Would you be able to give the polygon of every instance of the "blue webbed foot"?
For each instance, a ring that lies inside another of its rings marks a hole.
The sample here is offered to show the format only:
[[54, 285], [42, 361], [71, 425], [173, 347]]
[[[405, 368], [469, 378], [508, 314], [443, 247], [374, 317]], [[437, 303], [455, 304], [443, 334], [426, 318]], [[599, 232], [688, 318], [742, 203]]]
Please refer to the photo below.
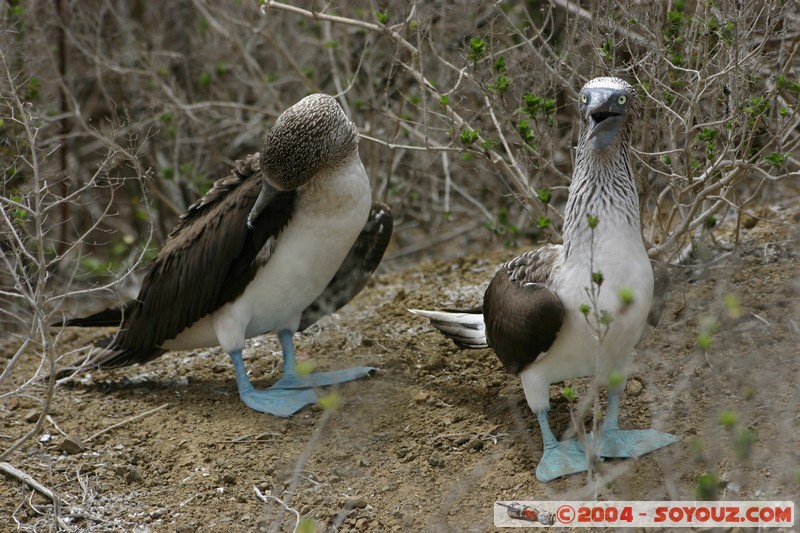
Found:
[[371, 375], [377, 369], [370, 367], [358, 367], [328, 372], [309, 374], [297, 374], [294, 350], [292, 342], [292, 331], [282, 330], [277, 333], [284, 353], [284, 369], [283, 376], [269, 388], [261, 390], [255, 389], [249, 379], [243, 362], [241, 350], [235, 350], [229, 353], [235, 370], [240, 398], [247, 406], [257, 411], [284, 417], [290, 416], [307, 405], [317, 403], [318, 395], [312, 388], [325, 386], [357, 379]]
[[[597, 456], [611, 458], [636, 458], [679, 441], [679, 437], [652, 429], [638, 430], [622, 430], [618, 428], [602, 428], [599, 437], [599, 442], [595, 443]], [[586, 442], [592, 442], [593, 434], [589, 434]]]
[[333, 371], [308, 374], [303, 374], [285, 375], [270, 387], [276, 389], [305, 389], [313, 387], [320, 387], [359, 379], [371, 375], [377, 370], [372, 367], [355, 367], [351, 368]]
[[240, 387], [239, 392], [241, 400], [249, 407], [257, 411], [270, 414], [281, 417], [289, 417], [307, 405], [316, 403], [318, 399], [317, 395], [312, 389], [281, 389], [271, 388], [260, 390], [250, 388], [250, 390], [244, 390]]
[[550, 428], [547, 418], [547, 410], [536, 413], [542, 435], [543, 441], [543, 453], [536, 470], [536, 476], [539, 481], [546, 482], [564, 476], [589, 470], [586, 455], [575, 439], [564, 441], [558, 441]]
[[587, 471], [588, 467], [587, 459], [585, 453], [580, 447], [575, 439], [557, 442], [554, 446], [545, 446], [543, 454], [536, 469], [536, 476], [539, 481], [546, 482], [567, 475]]
[[[652, 429], [636, 430], [621, 430], [618, 425], [619, 399], [619, 390], [611, 389], [608, 394], [608, 407], [605, 420], [602, 425], [598, 441], [595, 445], [595, 451], [599, 457], [618, 458], [636, 458], [679, 441], [680, 437]], [[593, 441], [593, 433], [587, 436], [587, 445]]]

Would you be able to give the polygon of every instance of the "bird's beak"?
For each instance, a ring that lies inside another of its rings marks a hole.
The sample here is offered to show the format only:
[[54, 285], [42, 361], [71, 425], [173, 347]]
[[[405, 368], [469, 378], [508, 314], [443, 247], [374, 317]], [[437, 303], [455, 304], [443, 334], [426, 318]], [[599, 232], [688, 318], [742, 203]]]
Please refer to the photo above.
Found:
[[595, 149], [604, 149], [611, 145], [617, 136], [625, 119], [625, 106], [617, 102], [621, 95], [619, 91], [598, 88], [587, 92], [589, 102], [585, 110], [589, 123], [589, 131], [587, 139]]
[[254, 228], [254, 223], [255, 221], [264, 209], [269, 199], [269, 192], [266, 183], [262, 180], [262, 187], [256, 202], [250, 212], [247, 219], [247, 225], [250, 229]]

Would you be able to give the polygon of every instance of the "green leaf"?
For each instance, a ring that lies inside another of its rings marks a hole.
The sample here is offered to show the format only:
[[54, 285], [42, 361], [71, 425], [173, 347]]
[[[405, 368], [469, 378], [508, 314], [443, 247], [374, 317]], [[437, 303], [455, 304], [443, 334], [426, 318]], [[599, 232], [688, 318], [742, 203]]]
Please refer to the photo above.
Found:
[[703, 333], [698, 336], [697, 341], [697, 345], [701, 350], [706, 351], [711, 347], [713, 340], [713, 336], [707, 333]]
[[740, 302], [739, 297], [735, 294], [729, 293], [724, 296], [723, 301], [729, 317], [730, 318], [735, 320], [741, 317], [743, 313]]
[[341, 396], [337, 392], [333, 391], [324, 396], [320, 396], [318, 400], [319, 405], [325, 410], [332, 411], [337, 409], [341, 404]]
[[771, 165], [778, 167], [782, 166], [788, 158], [790, 154], [788, 152], [782, 153], [774, 152], [767, 156], [763, 159]]
[[307, 516], [302, 516], [298, 524], [296, 529], [296, 533], [315, 533], [317, 529], [315, 520]]
[[738, 420], [738, 415], [734, 411], [726, 410], [719, 414], [719, 423], [727, 429], [731, 429], [735, 425]]
[[550, 203], [551, 199], [551, 191], [548, 187], [543, 187], [543, 188], [536, 190], [537, 196], [540, 201], [546, 205]]
[[473, 61], [477, 61], [483, 58], [486, 53], [487, 44], [482, 38], [478, 37], [474, 37], [470, 40], [469, 44], [470, 50], [467, 57]]
[[476, 142], [479, 137], [480, 133], [476, 130], [465, 129], [461, 131], [459, 138], [461, 143], [466, 146], [470, 146]]
[[546, 229], [550, 227], [551, 225], [551, 219], [545, 216], [546, 215], [541, 215], [537, 220], [537, 227], [540, 229]]
[[296, 366], [296, 370], [298, 375], [307, 375], [312, 373], [316, 365], [313, 361], [305, 360], [307, 361], [301, 361], [297, 362]]
[[497, 77], [494, 83], [490, 85], [489, 89], [501, 94], [507, 91], [509, 87], [511, 80], [502, 74]]
[[714, 140], [717, 136], [718, 132], [713, 128], [709, 128], [705, 127], [697, 135], [698, 140], [705, 142], [709, 142]]
[[599, 222], [599, 218], [598, 217], [594, 215], [588, 214], [587, 217], [587, 221], [590, 228], [590, 229], [594, 229], [598, 226]]
[[719, 487], [719, 479], [713, 474], [706, 472], [698, 476], [695, 486], [695, 496], [701, 500], [712, 500], [716, 499], [717, 491]]
[[563, 398], [570, 402], [574, 402], [577, 398], [577, 394], [575, 390], [570, 387], [566, 386], [562, 389], [561, 393]]
[[619, 291], [619, 296], [621, 304], [625, 307], [631, 305], [634, 301], [634, 291], [629, 287], [622, 287]]
[[608, 386], [611, 388], [616, 388], [620, 386], [624, 382], [625, 378], [624, 374], [618, 371], [612, 371], [608, 376]]
[[375, 14], [375, 19], [381, 24], [385, 25], [388, 23], [389, 19], [388, 11], [386, 10], [382, 10], [384, 11], [376, 11]]
[[498, 143], [498, 141], [489, 139], [488, 139], [481, 142], [480, 146], [483, 150], [487, 151], [491, 151]]

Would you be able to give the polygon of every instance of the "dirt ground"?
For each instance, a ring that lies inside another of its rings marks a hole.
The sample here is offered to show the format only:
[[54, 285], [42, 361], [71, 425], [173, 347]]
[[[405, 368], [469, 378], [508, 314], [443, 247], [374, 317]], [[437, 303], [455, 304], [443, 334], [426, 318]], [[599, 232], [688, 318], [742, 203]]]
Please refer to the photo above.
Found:
[[[299, 354], [324, 370], [366, 364], [380, 368], [375, 376], [339, 387], [339, 408], [308, 407], [288, 420], [252, 412], [239, 401], [229, 357], [218, 349], [166, 355], [145, 366], [92, 374], [59, 386], [45, 430], [6, 460], [57, 494], [64, 503], [55, 511], [52, 502], [13, 477], [0, 476], [0, 530], [145, 531], [292, 531], [299, 516], [307, 517], [310, 531], [490, 531], [494, 500], [611, 499], [771, 499], [800, 501], [800, 329], [800, 268], [798, 264], [800, 209], [775, 207], [745, 218], [739, 246], [733, 248], [723, 230], [700, 246], [691, 265], [672, 268], [673, 285], [661, 324], [637, 349], [619, 419], [624, 428], [658, 427], [682, 437], [679, 443], [637, 460], [610, 460], [598, 466], [605, 480], [593, 484], [582, 474], [542, 484], [533, 476], [543, 443], [534, 417], [527, 407], [518, 379], [507, 375], [490, 350], [461, 351], [434, 332], [427, 322], [406, 309], [477, 305], [496, 266], [524, 249], [502, 248], [451, 260], [435, 260], [402, 267], [389, 259], [358, 299], [296, 339]], [[41, 386], [27, 386], [18, 394], [8, 394], [35, 372], [38, 359], [18, 364], [17, 375], [0, 390], [0, 449], [5, 449], [36, 424]], [[281, 358], [276, 337], [267, 336], [249, 343], [245, 360], [256, 384], [267, 385], [279, 376]], [[551, 424], [558, 435], [570, 430], [570, 408], [560, 384], [551, 386]], [[63, 332], [58, 345], [64, 354], [90, 342], [104, 332], [72, 330]], [[697, 348], [698, 335], [713, 319], [717, 325], [709, 351]], [[588, 380], [574, 380], [580, 399], [590, 397]], [[17, 344], [10, 342], [0, 352], [0, 360], [9, 361]]]

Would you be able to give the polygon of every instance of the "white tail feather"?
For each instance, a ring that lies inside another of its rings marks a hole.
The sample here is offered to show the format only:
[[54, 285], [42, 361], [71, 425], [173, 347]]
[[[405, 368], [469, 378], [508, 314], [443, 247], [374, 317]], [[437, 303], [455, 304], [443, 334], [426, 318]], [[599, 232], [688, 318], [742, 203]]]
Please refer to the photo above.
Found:
[[474, 349], [489, 347], [486, 340], [484, 319], [481, 313], [458, 312], [409, 309], [411, 313], [428, 318], [433, 326], [439, 330], [446, 336], [454, 341], [460, 347]]

